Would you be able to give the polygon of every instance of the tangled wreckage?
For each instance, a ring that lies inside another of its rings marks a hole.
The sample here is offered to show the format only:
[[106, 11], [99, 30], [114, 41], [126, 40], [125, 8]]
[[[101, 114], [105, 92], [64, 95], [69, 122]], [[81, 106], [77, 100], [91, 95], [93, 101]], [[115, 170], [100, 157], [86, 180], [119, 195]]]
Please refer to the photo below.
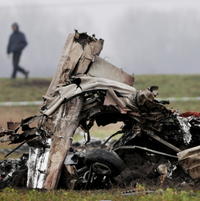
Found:
[[[165, 106], [169, 102], [156, 99], [158, 87], [152, 86], [144, 90], [137, 90], [133, 87], [135, 78], [98, 56], [103, 48], [103, 40], [76, 31], [68, 36], [57, 71], [46, 93], [39, 115], [27, 118], [18, 123], [8, 123], [8, 129], [0, 131], [0, 142], [9, 142], [13, 144], [19, 144], [11, 153], [24, 144], [28, 145], [29, 153], [24, 153], [20, 159], [9, 159], [0, 161], [0, 187], [12, 186], [51, 190], [56, 188], [77, 189], [90, 189], [109, 188], [116, 185], [120, 186], [133, 185], [137, 182], [158, 185], [165, 183], [181, 184], [186, 183], [194, 185], [200, 177], [200, 119], [199, 114], [188, 113], [180, 114], [169, 109]], [[102, 126], [122, 121], [123, 126], [115, 133], [105, 140], [97, 141], [90, 141], [90, 131], [94, 124]], [[80, 127], [87, 137], [85, 143], [73, 143], [73, 135]], [[119, 135], [118, 139], [113, 139], [115, 135]]]

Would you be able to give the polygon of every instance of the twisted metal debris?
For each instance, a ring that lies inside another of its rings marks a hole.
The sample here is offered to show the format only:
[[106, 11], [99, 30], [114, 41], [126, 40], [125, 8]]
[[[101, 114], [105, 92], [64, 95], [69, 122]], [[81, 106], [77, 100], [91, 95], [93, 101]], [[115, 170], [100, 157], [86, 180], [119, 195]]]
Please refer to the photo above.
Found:
[[[29, 154], [22, 162], [23, 170], [26, 174], [21, 175], [26, 187], [40, 189], [55, 189], [60, 187], [64, 188], [77, 189], [109, 188], [115, 185], [129, 185], [134, 182], [142, 182], [145, 178], [156, 184], [162, 184], [166, 181], [176, 177], [180, 183], [184, 181], [192, 182], [192, 178], [199, 178], [200, 174], [195, 171], [199, 169], [199, 156], [192, 153], [190, 147], [195, 147], [195, 153], [199, 153], [199, 144], [200, 118], [196, 116], [185, 117], [169, 109], [165, 105], [168, 101], [161, 101], [156, 99], [158, 87], [154, 86], [144, 90], [138, 90], [133, 87], [134, 77], [125, 72], [99, 57], [104, 41], [76, 31], [68, 36], [57, 71], [43, 99], [43, 103], [39, 115], [22, 120], [20, 124], [9, 124], [8, 129], [0, 131], [1, 142], [8, 142], [18, 144], [18, 148], [26, 143], [29, 147]], [[90, 130], [95, 123], [99, 126], [103, 126], [117, 122], [123, 122], [122, 128], [107, 139], [93, 146], [90, 140]], [[14, 177], [22, 169], [17, 160], [11, 164], [7, 161], [2, 161], [0, 165], [0, 180], [1, 186], [16, 185], [18, 177]], [[85, 144], [73, 144], [73, 136], [77, 128], [81, 128], [87, 135], [87, 140]], [[112, 142], [112, 136], [121, 135], [118, 140]], [[189, 166], [184, 164], [189, 161]], [[184, 171], [191, 176], [186, 175]]]

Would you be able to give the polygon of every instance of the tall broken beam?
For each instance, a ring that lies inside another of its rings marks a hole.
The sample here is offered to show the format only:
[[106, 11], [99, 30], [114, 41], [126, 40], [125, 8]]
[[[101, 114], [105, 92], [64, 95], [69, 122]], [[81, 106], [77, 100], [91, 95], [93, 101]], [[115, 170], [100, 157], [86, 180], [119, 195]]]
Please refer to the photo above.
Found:
[[[50, 190], [56, 188], [58, 184], [63, 163], [68, 151], [71, 146], [72, 142], [72, 138], [75, 131], [79, 124], [79, 116], [82, 106], [82, 101], [80, 97], [76, 97], [69, 102], [64, 101], [57, 109], [54, 113], [47, 117], [47, 121], [44, 121], [42, 127], [48, 127], [53, 135], [48, 160], [48, 164], [46, 173], [43, 185], [43, 188]], [[70, 83], [70, 78], [76, 74], [83, 74], [87, 72], [91, 63], [95, 60], [95, 56], [100, 54], [103, 46], [103, 39], [96, 40], [98, 39], [91, 37], [84, 33], [80, 34], [76, 32], [75, 34], [71, 34], [69, 35], [64, 48], [63, 54], [59, 63], [57, 71], [52, 81], [44, 98], [44, 106], [48, 104], [51, 100], [55, 98], [57, 94], [56, 91], [57, 87], [60, 86], [65, 85]]]
[[[43, 107], [41, 108], [41, 112], [45, 118], [41, 121], [39, 123], [38, 127], [44, 128], [42, 129], [46, 131], [48, 137], [51, 137], [50, 149], [46, 150], [43, 156], [45, 163], [41, 168], [47, 167], [47, 171], [40, 171], [40, 169], [33, 172], [29, 171], [29, 176], [27, 185], [31, 188], [44, 188], [49, 190], [54, 189], [57, 187], [64, 161], [70, 147], [71, 147], [73, 135], [76, 129], [79, 125], [80, 117], [80, 113], [82, 109], [82, 96], [74, 97], [69, 101], [62, 92], [65, 88], [66, 91], [68, 86], [73, 89], [75, 93], [81, 92], [82, 88], [78, 86], [77, 80], [83, 82], [85, 77], [91, 78], [97, 77], [102, 78], [108, 78], [114, 81], [119, 81], [118, 86], [120, 82], [132, 86], [134, 81], [133, 76], [129, 75], [118, 68], [98, 57], [103, 47], [103, 39], [97, 39], [93, 36], [89, 36], [85, 33], [78, 33], [76, 30], [75, 34], [69, 34], [64, 49], [62, 56], [59, 63], [57, 71], [44, 97]], [[30, 160], [29, 167], [33, 164], [37, 167], [40, 167], [41, 160], [34, 159], [36, 160]], [[108, 76], [108, 74], [112, 74], [112, 76]]]
[[77, 97], [72, 100], [71, 101], [64, 104], [60, 107], [58, 112], [57, 115], [59, 117], [55, 123], [55, 130], [54, 134], [52, 138], [52, 144], [49, 155], [49, 159], [48, 164], [47, 173], [44, 185], [45, 190], [46, 189], [52, 189], [56, 188], [59, 180], [61, 171], [63, 164], [63, 162], [71, 145], [73, 135], [79, 123], [79, 116], [82, 106], [82, 100], [78, 97]]
[[94, 38], [93, 40], [88, 43], [84, 44], [85, 42], [80, 39], [79, 41], [77, 37], [81, 37], [82, 35], [86, 35], [85, 33], [77, 35], [78, 34], [69, 34], [65, 44], [63, 52], [58, 65], [57, 71], [53, 78], [47, 91], [46, 94], [45, 98], [47, 98], [52, 95], [55, 91], [57, 86], [64, 84], [68, 81], [69, 81], [70, 76], [72, 76], [74, 72], [77, 73], [82, 73], [82, 74], [86, 73], [89, 69], [90, 64], [95, 60], [95, 56], [100, 54], [101, 51], [103, 47], [103, 42], [105, 42], [101, 39], [98, 40]]

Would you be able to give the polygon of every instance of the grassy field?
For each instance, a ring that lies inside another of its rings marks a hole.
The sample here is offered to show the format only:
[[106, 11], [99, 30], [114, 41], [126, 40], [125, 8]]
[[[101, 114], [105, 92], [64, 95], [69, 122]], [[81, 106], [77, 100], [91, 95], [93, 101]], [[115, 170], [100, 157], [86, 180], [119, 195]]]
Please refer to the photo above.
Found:
[[50, 81], [49, 79], [32, 79], [26, 80], [22, 79], [12, 80], [4, 78], [1, 78], [0, 81], [0, 102], [5, 101], [33, 101], [42, 100], [42, 97], [45, 93], [49, 85]]
[[[0, 192], [0, 201], [36, 201], [40, 200], [45, 201], [96, 201], [104, 200], [121, 201], [147, 201], [195, 201], [200, 200], [200, 191], [179, 191], [175, 189], [157, 190], [155, 193], [147, 195], [143, 194], [131, 196], [125, 196], [120, 193], [125, 189], [119, 189], [99, 191], [86, 191], [88, 192], [78, 191], [79, 192], [61, 190], [49, 192], [45, 192], [33, 190], [29, 190], [6, 188]], [[159, 91], [160, 97], [166, 98], [169, 97], [193, 97], [200, 96], [200, 75], [137, 75], [135, 85], [136, 89], [144, 89], [152, 85], [158, 85], [160, 89]], [[33, 101], [42, 100], [42, 95], [44, 95], [51, 79], [31, 79], [27, 81], [25, 80], [19, 79], [15, 81], [7, 79], [0, 79], [0, 102], [5, 101]], [[5, 127], [7, 121], [20, 121], [21, 119], [39, 112], [39, 106], [24, 106], [22, 107], [0, 107], [0, 126]], [[186, 111], [200, 111], [200, 103], [197, 101], [191, 101], [187, 102], [172, 102], [169, 107], [183, 112]], [[111, 125], [107, 127], [98, 129], [95, 126], [92, 132], [97, 137], [105, 137], [115, 131], [117, 126]], [[2, 144], [0, 148], [4, 148], [8, 145]], [[119, 123], [117, 127], [120, 127]], [[14, 158], [17, 155], [13, 155]], [[143, 188], [138, 190], [144, 190]], [[2, 158], [1, 154], [0, 158]]]
[[32, 190], [19, 190], [8, 188], [0, 192], [0, 200], [3, 201], [40, 201], [38, 200], [45, 201], [200, 201], [200, 193], [192, 191], [179, 191], [174, 189], [158, 190], [154, 193], [147, 195], [144, 193], [142, 193], [143, 190], [137, 192], [141, 192], [137, 195], [122, 195], [122, 191], [125, 189], [115, 189], [108, 191], [76, 191], [78, 192], [60, 190], [48, 192]]
[[138, 89], [143, 89], [152, 85], [156, 85], [159, 86], [159, 93], [160, 97], [191, 97], [200, 96], [200, 89], [199, 91], [200, 85], [200, 75], [138, 75], [136, 76], [135, 87]]
[[[160, 89], [159, 90], [160, 97], [181, 97], [185, 96], [190, 97], [200, 96], [200, 74], [198, 75], [135, 75], [135, 84], [134, 86], [138, 89], [144, 89], [152, 85], [158, 85]], [[33, 101], [40, 100], [45, 93], [49, 84], [50, 79], [32, 79], [26, 80], [22, 79], [12, 80], [4, 78], [0, 78], [0, 101]]]

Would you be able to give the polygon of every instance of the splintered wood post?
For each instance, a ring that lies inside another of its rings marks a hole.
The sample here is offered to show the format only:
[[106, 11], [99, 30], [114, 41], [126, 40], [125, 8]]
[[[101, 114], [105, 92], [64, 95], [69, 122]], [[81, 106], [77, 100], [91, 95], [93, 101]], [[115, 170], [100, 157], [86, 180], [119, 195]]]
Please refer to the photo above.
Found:
[[73, 135], [79, 123], [79, 115], [81, 110], [82, 104], [82, 100], [78, 97], [76, 98], [75, 98], [69, 102], [62, 104], [58, 110], [56, 123], [54, 122], [56, 126], [54, 134], [52, 138], [52, 144], [49, 156], [49, 160], [48, 164], [47, 173], [44, 185], [44, 188], [49, 190], [52, 189], [56, 188], [60, 177], [61, 171], [62, 166], [63, 168], [63, 162], [69, 149], [71, 145]]

